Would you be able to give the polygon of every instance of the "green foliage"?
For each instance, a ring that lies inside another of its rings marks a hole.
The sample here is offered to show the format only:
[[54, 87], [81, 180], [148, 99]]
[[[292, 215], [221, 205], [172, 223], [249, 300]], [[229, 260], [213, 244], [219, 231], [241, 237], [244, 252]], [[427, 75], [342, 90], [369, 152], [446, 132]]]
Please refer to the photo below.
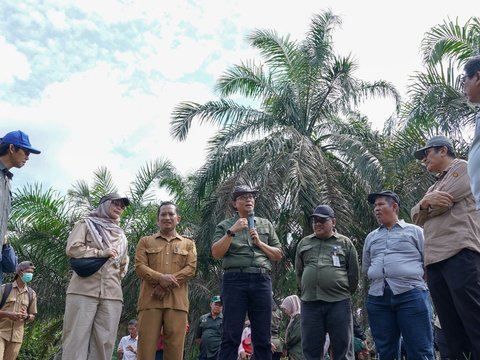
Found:
[[[357, 65], [352, 56], [340, 56], [335, 54], [332, 33], [341, 22], [338, 16], [326, 11], [313, 17], [304, 41], [295, 41], [272, 30], [254, 30], [246, 40], [260, 53], [261, 59], [247, 60], [226, 70], [217, 81], [215, 88], [221, 98], [202, 104], [187, 101], [177, 105], [172, 113], [171, 135], [182, 141], [188, 136], [193, 122], [214, 124], [220, 129], [209, 141], [206, 163], [194, 174], [182, 178], [169, 161], [156, 160], [146, 164], [139, 170], [129, 189], [130, 206], [124, 211], [121, 222], [129, 240], [129, 257], [133, 260], [137, 243], [141, 237], [156, 232], [156, 190], [167, 190], [178, 207], [182, 220], [177, 231], [196, 239], [198, 258], [197, 276], [189, 284], [191, 330], [187, 337], [186, 352], [190, 359], [196, 358], [198, 349], [193, 340], [197, 320], [208, 308], [208, 298], [220, 293], [221, 263], [212, 258], [210, 248], [216, 224], [233, 213], [228, 196], [236, 183], [248, 183], [261, 189], [256, 204], [256, 214], [272, 221], [282, 242], [284, 258], [273, 267], [272, 276], [275, 300], [298, 292], [294, 269], [296, 243], [312, 231], [309, 216], [313, 208], [320, 203], [330, 204], [336, 210], [338, 231], [350, 237], [361, 255], [365, 235], [377, 226], [367, 199], [368, 192], [387, 189], [397, 192], [402, 200], [400, 216], [408, 221], [410, 209], [423, 195], [435, 178], [425, 172], [413, 157], [413, 152], [432, 135], [443, 134], [450, 136], [459, 157], [465, 157], [468, 147], [468, 134], [473, 124], [474, 108], [465, 101], [457, 77], [458, 69], [468, 57], [480, 51], [480, 19], [472, 18], [463, 26], [451, 21], [434, 27], [426, 34], [422, 46], [425, 70], [414, 74], [406, 102], [401, 104], [399, 95], [392, 84], [382, 80], [367, 82], [354, 77]], [[9, 237], [21, 260], [31, 259], [37, 267], [33, 286], [39, 297], [39, 314], [34, 324], [28, 326], [19, 359], [51, 359], [60, 343], [66, 289], [71, 274], [65, 252], [66, 241], [74, 223], [94, 209], [102, 195], [117, 190], [109, 170], [103, 167], [94, 172], [92, 182], [77, 181], [65, 195], [37, 184], [30, 184], [14, 193], [13, 209], [9, 225]], [[382, 132], [372, 130], [367, 118], [358, 112], [358, 106], [364, 99], [377, 96], [395, 98], [398, 113], [388, 119]], [[132, 262], [123, 283], [124, 305], [120, 328], [135, 316], [139, 285]], [[355, 309], [363, 309], [368, 287], [365, 278], [353, 300]], [[232, 101], [231, 96], [243, 97], [248, 106]], [[366, 328], [368, 319], [364, 316], [360, 320]]]

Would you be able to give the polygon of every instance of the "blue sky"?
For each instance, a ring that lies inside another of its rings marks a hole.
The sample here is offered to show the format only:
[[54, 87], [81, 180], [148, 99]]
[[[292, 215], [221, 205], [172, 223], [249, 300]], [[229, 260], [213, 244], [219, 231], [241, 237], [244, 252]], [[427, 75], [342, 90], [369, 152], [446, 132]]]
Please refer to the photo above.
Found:
[[[136, 172], [148, 162], [160, 158], [171, 160], [183, 175], [203, 164], [205, 142], [215, 129], [204, 126], [194, 126], [186, 142], [178, 143], [169, 138], [169, 122], [173, 107], [183, 101], [205, 102], [216, 98], [213, 88], [215, 80], [229, 66], [258, 56], [246, 43], [245, 36], [256, 28], [273, 29], [300, 40], [304, 35], [314, 14], [329, 8], [342, 18], [343, 24], [335, 34], [336, 51], [342, 55], [353, 54], [359, 65], [357, 77], [371, 81], [382, 79], [392, 82], [405, 95], [409, 77], [422, 66], [419, 51], [420, 41], [427, 30], [449, 18], [464, 22], [470, 15], [471, 1], [405, 1], [401, 2], [377, 1], [321, 1], [300, 0], [283, 4], [272, 0], [145, 1], [83, 0], [74, 1], [2, 0], [0, 6], [0, 134], [20, 128], [29, 134], [33, 145], [43, 151], [39, 156], [32, 155], [24, 169], [15, 169], [14, 187], [18, 188], [31, 181], [65, 192], [77, 179], [91, 181], [94, 170], [101, 166], [109, 167], [121, 191], [126, 191]], [[376, 100], [361, 107], [377, 128], [393, 111], [393, 102], [386, 100]]]

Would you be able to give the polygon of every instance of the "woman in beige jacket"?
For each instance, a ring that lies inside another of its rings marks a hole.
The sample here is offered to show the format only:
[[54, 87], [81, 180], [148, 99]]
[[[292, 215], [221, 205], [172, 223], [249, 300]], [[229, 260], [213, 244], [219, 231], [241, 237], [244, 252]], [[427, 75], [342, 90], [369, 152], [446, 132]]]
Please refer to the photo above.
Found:
[[67, 255], [72, 259], [79, 259], [87, 262], [107, 260], [96, 272], [90, 275], [84, 273], [78, 269], [73, 272], [67, 291], [62, 340], [62, 347], [63, 351], [62, 360], [111, 360], [117, 333], [117, 329], [121, 314], [123, 303], [121, 280], [126, 273], [128, 264], [128, 246], [126, 237], [123, 231], [119, 226], [119, 221], [125, 207], [129, 205], [129, 199], [114, 193], [102, 197], [98, 208], [84, 219], [77, 222], [68, 239], [66, 250]]

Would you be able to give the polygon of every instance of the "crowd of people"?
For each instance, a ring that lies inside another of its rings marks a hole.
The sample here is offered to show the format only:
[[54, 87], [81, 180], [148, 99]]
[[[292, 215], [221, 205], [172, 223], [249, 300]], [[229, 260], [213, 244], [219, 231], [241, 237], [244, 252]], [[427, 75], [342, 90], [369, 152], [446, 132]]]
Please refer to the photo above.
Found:
[[[310, 215], [313, 233], [300, 240], [296, 246], [295, 269], [299, 292], [284, 298], [278, 309], [273, 299], [271, 276], [272, 262], [279, 261], [283, 255], [280, 241], [271, 222], [254, 214], [257, 190], [244, 183], [234, 186], [229, 200], [236, 214], [216, 225], [211, 248], [213, 258], [222, 260], [223, 275], [220, 295], [212, 296], [209, 312], [200, 317], [195, 329], [195, 337], [200, 349], [200, 360], [279, 359], [282, 355], [292, 360], [330, 358], [337, 360], [359, 358], [354, 333], [354, 311], [351, 300], [359, 285], [360, 270], [369, 278], [367, 306], [368, 318], [376, 354], [379, 359], [400, 359], [402, 347], [408, 359], [434, 359], [434, 329], [440, 329], [444, 338], [442, 358], [480, 360], [480, 158], [480, 121], [479, 117], [468, 161], [457, 159], [451, 140], [444, 136], [433, 136], [413, 154], [438, 179], [411, 210], [412, 225], [399, 218], [400, 197], [387, 189], [367, 195], [379, 226], [365, 238], [361, 264], [354, 243], [336, 230], [337, 219], [332, 204], [319, 204]], [[119, 223], [124, 210], [131, 203], [128, 198], [117, 193], [110, 193], [102, 197], [96, 209], [75, 224], [68, 238], [66, 250], [73, 271], [67, 290], [61, 349], [57, 357], [66, 360], [110, 360], [114, 351], [123, 303], [121, 282], [129, 266], [127, 238]], [[183, 360], [189, 306], [188, 283], [195, 275], [197, 260], [195, 241], [176, 232], [181, 219], [178, 208], [173, 202], [162, 202], [157, 209], [158, 233], [140, 238], [135, 251], [135, 270], [140, 282], [138, 301], [138, 320], [128, 322], [129, 335], [122, 338], [116, 349], [119, 358], [148, 360], [159, 358], [170, 360]], [[2, 285], [0, 292], [0, 359], [15, 360], [21, 347], [25, 323], [34, 321], [37, 313], [37, 295], [27, 284], [32, 281], [35, 265], [28, 260], [18, 263], [14, 249], [7, 243], [6, 230], [11, 204], [11, 167], [21, 168], [32, 154], [41, 154], [31, 144], [27, 134], [19, 130], [7, 133], [0, 141], [0, 238], [2, 245], [0, 264], [0, 281], [4, 271], [16, 274], [13, 282]], [[472, 103], [480, 103], [480, 55], [467, 61], [462, 81], [466, 95]], [[282, 345], [279, 330], [280, 311], [284, 312], [289, 319]]]

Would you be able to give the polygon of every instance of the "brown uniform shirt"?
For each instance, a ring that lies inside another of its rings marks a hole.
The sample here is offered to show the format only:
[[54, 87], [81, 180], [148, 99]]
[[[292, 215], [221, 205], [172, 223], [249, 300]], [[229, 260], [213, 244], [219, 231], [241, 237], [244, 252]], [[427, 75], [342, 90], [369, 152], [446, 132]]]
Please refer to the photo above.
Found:
[[470, 180], [467, 170], [467, 162], [460, 159], [454, 159], [451, 164], [438, 178], [437, 182], [428, 189], [427, 194], [436, 190], [446, 192], [453, 196], [453, 207], [437, 207], [420, 210], [420, 202], [411, 209], [411, 216], [415, 224], [423, 226], [425, 239], [424, 248], [424, 263], [427, 265], [442, 261], [455, 255], [463, 249], [469, 249], [480, 253], [480, 210], [476, 210], [475, 201], [470, 188]]
[[[188, 312], [189, 305], [188, 292], [188, 281], [195, 275], [197, 259], [196, 247], [194, 241], [190, 239], [177, 234], [175, 238], [168, 241], [159, 232], [154, 235], [143, 237], [139, 240], [136, 250], [135, 261], [135, 266], [136, 272], [141, 281], [140, 293], [138, 301], [138, 310], [153, 309], [164, 309], [166, 308]], [[163, 274], [173, 274], [181, 286], [171, 289], [165, 297], [161, 300], [152, 296], [153, 288]]]
[[[123, 301], [123, 296], [121, 282], [127, 271], [129, 258], [127, 254], [121, 261], [120, 266], [116, 266], [112, 257], [95, 273], [87, 277], [81, 277], [72, 271], [72, 276], [67, 290], [67, 294], [75, 294], [111, 300], [118, 300]], [[100, 257], [104, 257], [104, 249], [99, 249], [96, 243], [93, 239], [84, 220], [80, 220], [71, 232], [67, 241], [66, 254], [72, 258]]]
[[[7, 298], [4, 307], [0, 310], [5, 311], [21, 312], [22, 308], [26, 310], [29, 304], [29, 300], [27, 286], [25, 286], [20, 290], [16, 282], [14, 280], [11, 292]], [[10, 342], [22, 343], [23, 340], [25, 321], [13, 321], [7, 318], [0, 318], [0, 337]], [[35, 291], [33, 291], [32, 301], [30, 307], [29, 314], [37, 314], [37, 299]], [[5, 283], [1, 288], [0, 293], [0, 299], [2, 298], [5, 287]]]

